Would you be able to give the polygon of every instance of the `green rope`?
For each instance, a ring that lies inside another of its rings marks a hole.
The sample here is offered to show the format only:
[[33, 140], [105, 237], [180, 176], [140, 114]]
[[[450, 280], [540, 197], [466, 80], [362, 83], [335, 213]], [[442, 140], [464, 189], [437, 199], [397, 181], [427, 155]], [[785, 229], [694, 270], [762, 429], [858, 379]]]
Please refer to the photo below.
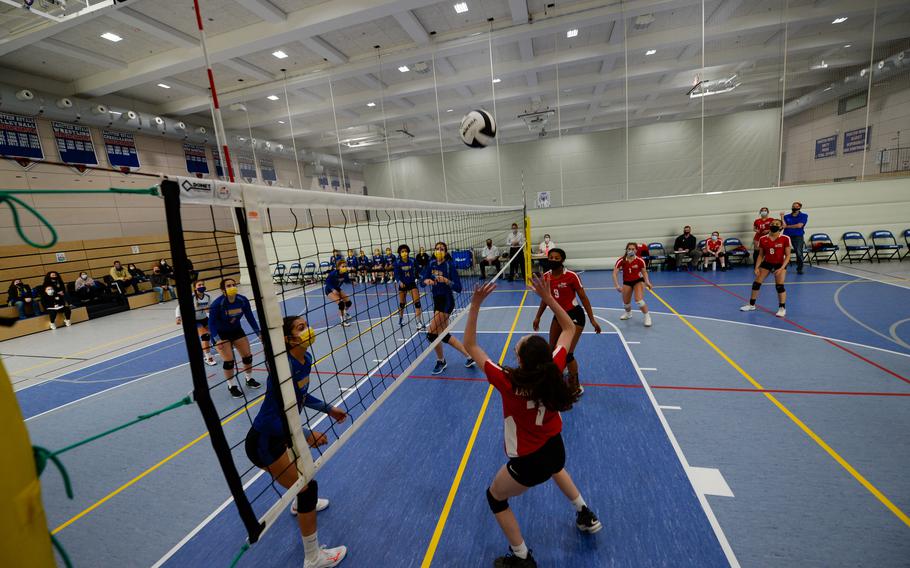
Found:
[[45, 470], [48, 462], [52, 463], [56, 466], [62, 477], [67, 497], [73, 500], [73, 493], [70, 479], [66, 469], [57, 457], [55, 453], [40, 446], [33, 446], [33, 451], [35, 459], [38, 476]]
[[[147, 188], [112, 188], [105, 190], [92, 190], [84, 189], [62, 190], [0, 190], [0, 202], [8, 206], [12, 215], [13, 223], [20, 238], [28, 245], [40, 249], [47, 249], [53, 247], [58, 242], [58, 236], [56, 230], [44, 216], [34, 208], [14, 195], [21, 194], [94, 194], [106, 193], [129, 194], [158, 196], [158, 186]], [[28, 212], [38, 220], [50, 233], [49, 242], [42, 244], [33, 241], [26, 236], [21, 223], [17, 206]]]
[[63, 547], [54, 535], [50, 535], [51, 541], [54, 547], [63, 560], [66, 568], [74, 568], [68, 555]]
[[249, 543], [244, 543], [238, 552], [233, 559], [230, 565], [230, 568], [234, 568], [238, 563], [243, 555], [250, 549]]

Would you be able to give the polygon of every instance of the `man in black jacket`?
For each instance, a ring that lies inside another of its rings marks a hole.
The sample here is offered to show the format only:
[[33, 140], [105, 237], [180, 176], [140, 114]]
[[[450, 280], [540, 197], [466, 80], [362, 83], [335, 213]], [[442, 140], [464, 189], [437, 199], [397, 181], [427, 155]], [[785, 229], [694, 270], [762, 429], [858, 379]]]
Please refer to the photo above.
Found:
[[701, 251], [697, 249], [696, 242], [696, 238], [692, 235], [690, 226], [685, 226], [683, 234], [677, 237], [674, 244], [675, 259], [677, 269], [681, 266], [684, 257], [688, 257], [688, 266], [691, 270], [694, 266], [698, 266], [698, 261], [702, 255]]

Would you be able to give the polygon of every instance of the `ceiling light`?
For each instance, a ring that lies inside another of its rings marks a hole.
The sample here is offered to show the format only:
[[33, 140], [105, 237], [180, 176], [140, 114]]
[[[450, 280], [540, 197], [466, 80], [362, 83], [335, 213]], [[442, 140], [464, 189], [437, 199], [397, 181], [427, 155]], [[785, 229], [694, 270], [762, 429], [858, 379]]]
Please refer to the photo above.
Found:
[[852, 47], [852, 44], [848, 44], [844, 45], [844, 48], [848, 48]]
[[848, 19], [848, 17], [838, 17], [832, 21], [832, 24], [838, 24], [842, 23]]
[[460, 2], [455, 4], [454, 5], [453, 7], [456, 12], [456, 13], [460, 14], [468, 12], [469, 9], [466, 2]]
[[168, 89], [172, 88], [168, 85], [163, 83], [158, 83], [157, 86], [164, 89]]
[[491, 81], [494, 83], [498, 83], [501, 82], [501, 79], [499, 78], [495, 78]]
[[273, 56], [279, 59], [284, 59], [289, 57], [288, 54], [281, 50], [279, 50], [272, 53]]
[[648, 56], [652, 55], [656, 53], [656, 49], [650, 49], [646, 51], [646, 55]]
[[368, 102], [367, 105], [369, 107], [375, 107], [376, 105], [376, 103], [374, 102]]
[[285, 121], [281, 120], [276, 121], [280, 124], [285, 124]]
[[279, 100], [279, 98], [278, 96], [273, 94], [268, 96], [267, 99], [271, 101], [275, 101]]
[[407, 65], [403, 65], [398, 67], [398, 70], [403, 73], [410, 71], [410, 69]]
[[115, 43], [120, 42], [123, 38], [119, 36], [116, 34], [110, 32], [106, 32], [100, 36], [102, 38]]
[[572, 38], [577, 36], [578, 34], [578, 29], [571, 29], [566, 32], [566, 37], [568, 38]]
[[448, 109], [446, 110], [447, 114], [449, 112], [453, 112], [454, 109]]

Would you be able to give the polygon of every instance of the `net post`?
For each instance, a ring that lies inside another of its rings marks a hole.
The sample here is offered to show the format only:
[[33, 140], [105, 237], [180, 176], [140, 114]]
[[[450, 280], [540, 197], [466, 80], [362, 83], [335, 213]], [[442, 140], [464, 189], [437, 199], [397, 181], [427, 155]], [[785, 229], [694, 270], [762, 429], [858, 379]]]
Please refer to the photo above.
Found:
[[524, 272], [526, 285], [530, 286], [531, 284], [532, 265], [531, 250], [531, 223], [530, 218], [527, 214], [526, 204], [523, 210], [525, 238], [525, 245], [523, 259], [525, 269]]
[[223, 431], [218, 412], [210, 395], [202, 350], [195, 325], [195, 308], [193, 301], [180, 206], [180, 188], [175, 181], [165, 180], [160, 183], [164, 200], [168, 231], [183, 332], [193, 384], [193, 397], [202, 415], [215, 452], [242, 521], [247, 531], [250, 542], [255, 542], [263, 530], [243, 489], [243, 484], [234, 464], [230, 446]]

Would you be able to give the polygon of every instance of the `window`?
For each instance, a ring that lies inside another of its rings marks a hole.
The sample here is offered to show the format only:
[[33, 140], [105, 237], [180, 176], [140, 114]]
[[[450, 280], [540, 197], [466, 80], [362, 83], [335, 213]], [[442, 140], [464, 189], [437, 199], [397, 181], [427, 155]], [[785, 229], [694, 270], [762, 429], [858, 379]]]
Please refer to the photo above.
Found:
[[867, 101], [867, 91], [864, 91], [838, 99], [838, 109], [837, 114], [842, 115], [852, 111], [866, 107]]

